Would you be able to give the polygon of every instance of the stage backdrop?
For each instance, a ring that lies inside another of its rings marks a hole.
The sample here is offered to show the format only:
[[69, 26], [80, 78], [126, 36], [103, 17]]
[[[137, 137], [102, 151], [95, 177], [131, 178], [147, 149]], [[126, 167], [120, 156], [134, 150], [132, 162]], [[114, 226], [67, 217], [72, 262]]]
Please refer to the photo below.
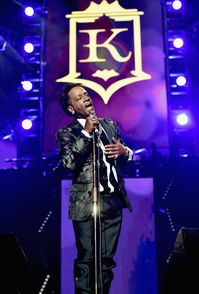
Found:
[[[153, 178], [126, 178], [125, 182], [128, 195], [133, 206], [133, 212], [131, 213], [126, 209], [123, 210], [123, 223], [117, 252], [115, 258], [117, 265], [114, 271], [115, 275], [111, 289], [110, 294], [144, 294], [148, 293], [153, 294], [157, 294], [157, 280], [156, 257], [155, 229], [154, 214]], [[61, 238], [61, 294], [74, 294], [73, 271], [73, 262], [76, 257], [76, 252], [74, 236], [72, 226], [72, 222], [68, 219], [67, 212], [68, 214], [69, 191], [71, 184], [71, 180], [63, 180], [62, 185]]]
[[71, 121], [63, 112], [59, 103], [60, 92], [64, 82], [68, 81], [75, 82], [81, 82], [88, 87], [99, 117], [106, 117], [114, 119], [118, 124], [124, 139], [134, 148], [150, 148], [151, 143], [155, 142], [158, 148], [167, 150], [168, 144], [167, 119], [167, 106], [162, 25], [161, 1], [157, 0], [128, 1], [124, 0], [116, 1], [100, 0], [92, 1], [88, 0], [80, 1], [48, 0], [46, 48], [46, 84], [44, 112], [44, 149], [46, 153], [57, 152], [57, 146], [55, 140], [55, 133], [58, 128], [62, 127]]

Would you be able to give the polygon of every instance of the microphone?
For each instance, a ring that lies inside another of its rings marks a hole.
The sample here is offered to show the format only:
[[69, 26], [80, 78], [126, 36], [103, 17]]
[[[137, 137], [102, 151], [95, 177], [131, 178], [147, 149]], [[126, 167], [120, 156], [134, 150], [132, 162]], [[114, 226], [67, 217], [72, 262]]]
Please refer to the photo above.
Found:
[[[95, 119], [96, 118], [97, 118], [96, 114], [94, 109], [92, 109], [89, 114], [91, 114], [89, 115]], [[98, 124], [96, 124], [94, 131], [97, 135], [99, 132], [99, 121]]]

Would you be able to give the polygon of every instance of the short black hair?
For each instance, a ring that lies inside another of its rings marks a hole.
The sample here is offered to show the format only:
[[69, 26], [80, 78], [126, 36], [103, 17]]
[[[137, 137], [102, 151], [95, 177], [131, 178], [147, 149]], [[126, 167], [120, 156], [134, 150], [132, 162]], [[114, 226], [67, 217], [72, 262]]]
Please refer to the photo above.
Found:
[[70, 116], [74, 116], [71, 113], [70, 111], [69, 113], [68, 106], [72, 105], [71, 104], [70, 99], [68, 95], [69, 91], [73, 88], [77, 86], [83, 87], [86, 88], [80, 83], [65, 83], [62, 88], [61, 92], [60, 101], [62, 108], [65, 113], [66, 114]]

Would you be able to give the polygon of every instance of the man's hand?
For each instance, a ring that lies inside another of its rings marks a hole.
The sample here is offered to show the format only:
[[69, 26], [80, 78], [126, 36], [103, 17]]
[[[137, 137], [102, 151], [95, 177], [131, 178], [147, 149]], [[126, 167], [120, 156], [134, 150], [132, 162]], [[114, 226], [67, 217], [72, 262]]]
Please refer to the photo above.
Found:
[[90, 134], [98, 125], [99, 123], [99, 121], [96, 115], [94, 114], [90, 114], [86, 119], [85, 127], [84, 130]]
[[116, 159], [118, 156], [122, 155], [126, 155], [126, 151], [127, 151], [125, 147], [121, 144], [119, 140], [117, 140], [113, 137], [112, 139], [114, 143], [115, 144], [110, 144], [105, 146], [105, 154], [106, 154], [108, 158], [112, 158]]

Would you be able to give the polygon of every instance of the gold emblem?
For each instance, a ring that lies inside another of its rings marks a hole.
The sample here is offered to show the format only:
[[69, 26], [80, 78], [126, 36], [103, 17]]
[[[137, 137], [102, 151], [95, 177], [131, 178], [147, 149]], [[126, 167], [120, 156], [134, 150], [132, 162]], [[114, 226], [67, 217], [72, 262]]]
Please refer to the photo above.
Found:
[[[144, 14], [143, 12], [136, 9], [124, 9], [117, 0], [109, 4], [106, 0], [104, 0], [99, 4], [91, 2], [88, 8], [83, 11], [74, 11], [65, 17], [70, 19], [69, 28], [69, 74], [55, 81], [60, 82], [66, 82], [83, 83], [86, 87], [90, 88], [99, 94], [102, 98], [105, 104], [107, 104], [112, 95], [119, 89], [129, 84], [144, 80], [150, 79], [152, 77], [142, 70], [142, 58], [141, 39], [140, 16]], [[88, 29], [78, 30], [78, 24], [87, 24], [94, 23], [104, 16], [105, 16], [111, 20], [119, 23], [130, 22], [132, 23], [133, 34], [132, 38], [133, 42], [133, 48], [125, 56], [121, 55], [120, 50], [113, 44], [116, 37], [119, 38], [124, 33], [129, 31], [129, 27], [119, 28], [111, 28], [111, 35], [102, 43], [98, 43], [98, 36], [101, 34], [106, 33], [106, 29], [102, 28], [98, 29]], [[121, 75], [119, 71], [117, 72], [115, 68], [106, 68], [107, 60], [105, 53], [103, 56], [99, 56], [99, 50], [105, 50], [117, 64], [124, 64], [133, 61], [134, 67], [129, 72], [129, 76], [124, 78]], [[81, 64], [97, 64], [104, 65], [103, 69], [99, 68], [92, 73], [90, 77], [91, 79], [83, 77], [82, 72], [79, 72], [77, 68], [77, 61]], [[77, 53], [79, 48], [77, 48], [77, 34], [84, 34], [89, 43], [83, 45], [83, 48], [87, 48], [88, 54], [86, 58], [77, 59]], [[105, 83], [112, 78], [116, 78], [118, 79], [111, 84], [109, 83], [107, 87], [104, 87], [92, 78], [92, 77], [100, 79]]]

